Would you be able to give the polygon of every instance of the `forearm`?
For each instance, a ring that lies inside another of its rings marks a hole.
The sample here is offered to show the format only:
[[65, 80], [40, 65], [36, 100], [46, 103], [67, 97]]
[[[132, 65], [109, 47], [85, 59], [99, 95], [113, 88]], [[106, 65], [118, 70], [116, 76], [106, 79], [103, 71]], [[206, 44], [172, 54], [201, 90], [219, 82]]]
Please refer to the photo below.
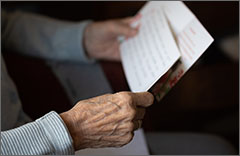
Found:
[[60, 117], [56, 112], [50, 112], [41, 118], [35, 121], [17, 128], [7, 131], [1, 132], [1, 154], [4, 155], [26, 155], [24, 154], [33, 155], [57, 154], [61, 155], [74, 154], [73, 142], [68, 130], [63, 121]]

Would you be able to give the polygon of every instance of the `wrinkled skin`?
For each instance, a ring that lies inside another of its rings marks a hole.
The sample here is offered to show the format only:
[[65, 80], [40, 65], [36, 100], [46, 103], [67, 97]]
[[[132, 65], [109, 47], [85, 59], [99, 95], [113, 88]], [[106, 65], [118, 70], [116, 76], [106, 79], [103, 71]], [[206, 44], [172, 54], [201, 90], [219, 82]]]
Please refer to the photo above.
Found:
[[108, 94], [92, 98], [86, 100], [80, 101], [70, 110], [61, 114], [60, 115], [66, 124], [73, 139], [75, 151], [76, 150], [87, 148], [115, 147], [120, 147], [128, 143], [132, 140], [133, 136], [133, 131], [137, 129], [141, 126], [141, 122], [144, 116], [145, 108], [149, 106], [153, 103], [153, 95], [148, 92], [137, 93], [125, 92], [121, 92], [113, 94]]
[[[120, 147], [130, 142], [133, 137], [133, 131], [141, 127], [142, 120], [145, 112], [145, 108], [153, 103], [153, 95], [147, 92], [141, 93], [122, 92], [114, 94], [108, 94], [85, 100], [79, 102], [70, 110], [61, 114], [60, 115], [65, 123], [72, 137], [75, 150], [87, 148], [116, 147]], [[138, 16], [115, 20], [111, 20], [99, 22], [93, 22], [86, 27], [83, 38], [83, 43], [86, 53], [90, 58], [115, 61], [120, 61], [120, 52], [119, 48], [120, 42], [116, 39], [120, 36], [124, 36], [125, 38], [134, 37], [138, 32], [138, 28], [133, 28], [129, 25], [140, 18], [139, 14]]]

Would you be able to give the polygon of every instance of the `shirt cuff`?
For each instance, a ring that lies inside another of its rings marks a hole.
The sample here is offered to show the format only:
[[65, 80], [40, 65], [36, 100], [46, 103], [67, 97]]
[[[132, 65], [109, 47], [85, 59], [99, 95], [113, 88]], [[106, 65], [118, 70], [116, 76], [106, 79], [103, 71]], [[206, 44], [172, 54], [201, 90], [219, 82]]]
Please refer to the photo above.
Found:
[[43, 128], [46, 134], [46, 135], [54, 148], [56, 154], [74, 154], [73, 141], [71, 136], [67, 128], [67, 127], [62, 119], [56, 112], [52, 111], [51, 112], [36, 120], [37, 123], [38, 121]]
[[79, 38], [79, 40], [78, 40], [80, 44], [77, 45], [79, 45], [79, 49], [78, 51], [81, 56], [78, 58], [81, 58], [81, 62], [90, 63], [94, 63], [96, 60], [87, 56], [87, 50], [86, 52], [83, 44], [84, 42], [83, 43], [84, 36], [84, 32], [87, 26], [91, 23], [93, 22], [91, 20], [87, 20], [82, 22], [81, 23], [79, 26], [80, 27], [79, 30], [78, 34]]

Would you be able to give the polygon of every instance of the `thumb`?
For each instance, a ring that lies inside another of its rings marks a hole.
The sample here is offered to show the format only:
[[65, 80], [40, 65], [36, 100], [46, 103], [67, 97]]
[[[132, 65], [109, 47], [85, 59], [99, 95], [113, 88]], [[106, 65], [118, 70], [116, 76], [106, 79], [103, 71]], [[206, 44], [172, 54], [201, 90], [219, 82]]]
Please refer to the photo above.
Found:
[[136, 106], [147, 107], [153, 104], [154, 100], [154, 96], [149, 92], [140, 92], [138, 93], [133, 93], [133, 101]]

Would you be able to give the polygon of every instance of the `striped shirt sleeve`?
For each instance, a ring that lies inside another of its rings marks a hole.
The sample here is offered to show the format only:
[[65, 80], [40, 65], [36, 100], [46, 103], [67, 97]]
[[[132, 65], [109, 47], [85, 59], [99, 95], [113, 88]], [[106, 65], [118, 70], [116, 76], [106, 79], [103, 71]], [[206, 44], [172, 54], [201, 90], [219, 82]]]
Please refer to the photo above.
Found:
[[47, 154], [52, 155], [50, 154], [65, 155], [74, 154], [73, 141], [67, 128], [65, 124], [59, 115], [56, 112], [52, 111], [34, 122], [29, 123], [17, 128], [10, 130], [1, 132], [1, 154], [4, 155], [43, 155]]

